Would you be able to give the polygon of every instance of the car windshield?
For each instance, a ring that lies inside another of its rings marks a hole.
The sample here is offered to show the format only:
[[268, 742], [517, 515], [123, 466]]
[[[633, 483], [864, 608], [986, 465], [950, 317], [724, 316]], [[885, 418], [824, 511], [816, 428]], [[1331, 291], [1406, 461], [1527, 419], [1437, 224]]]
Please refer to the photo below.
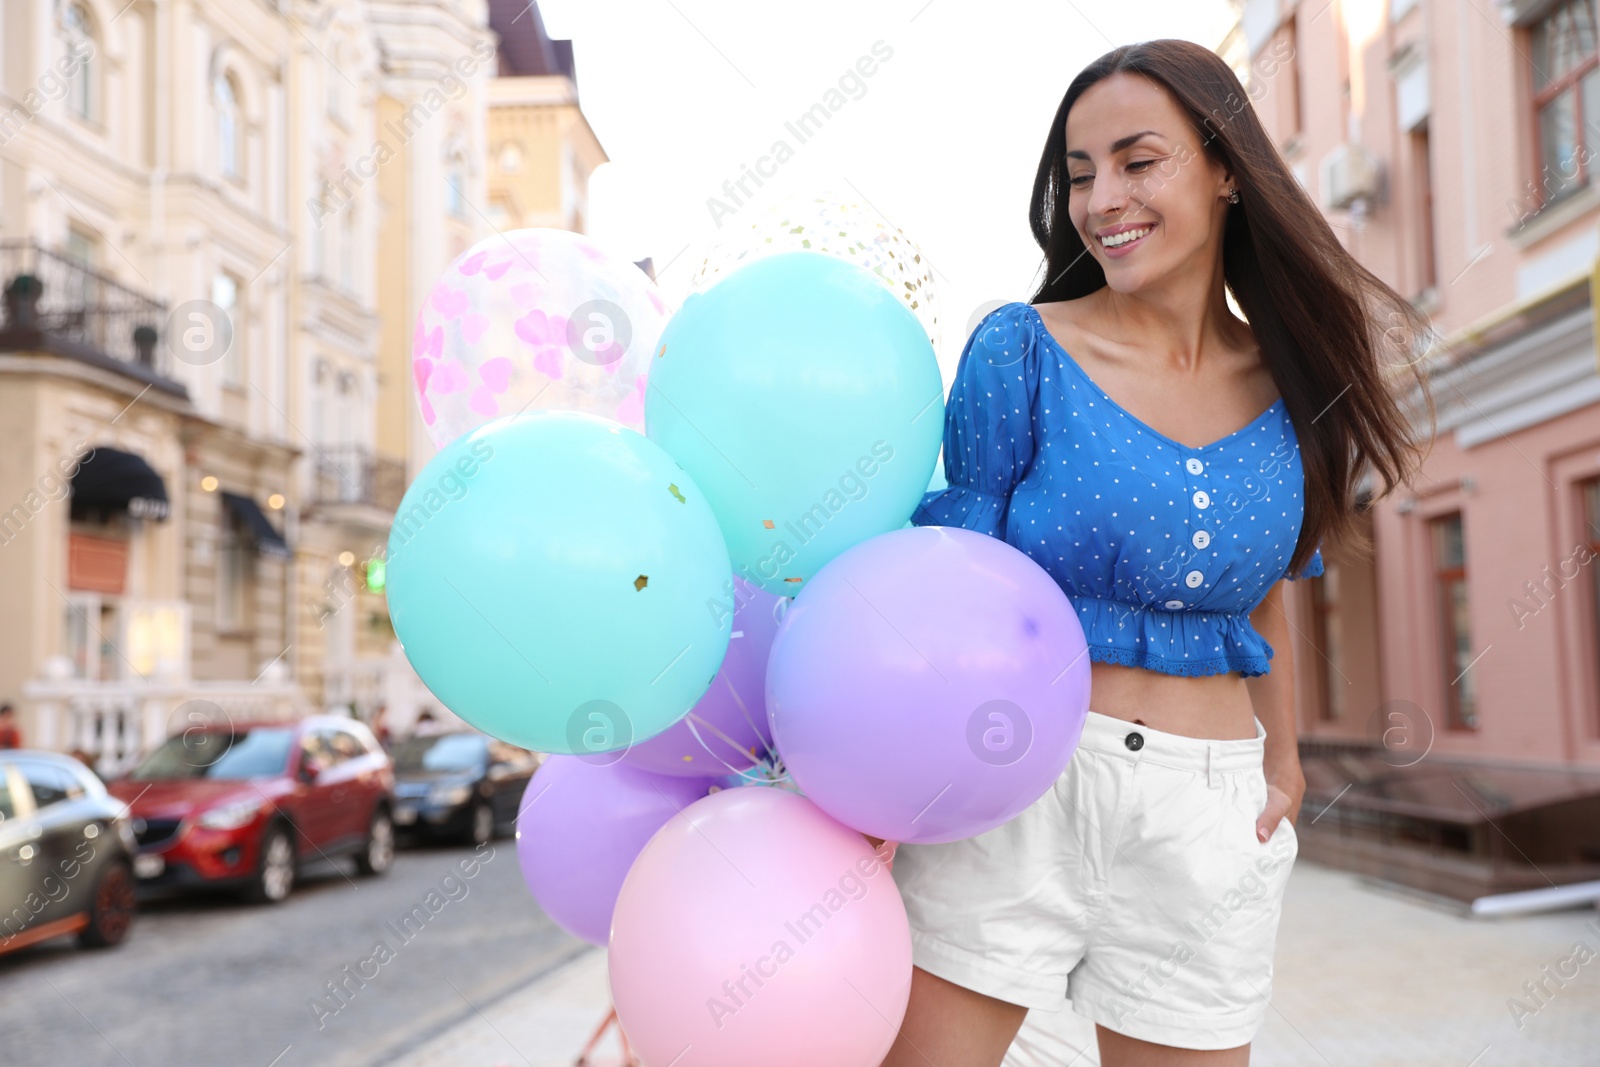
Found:
[[135, 780], [198, 779], [233, 780], [284, 774], [294, 737], [294, 730], [288, 726], [237, 731], [192, 731], [170, 738], [146, 758], [129, 776]]
[[435, 771], [469, 772], [481, 770], [484, 764], [485, 741], [483, 737], [469, 733], [459, 733], [418, 737], [414, 737], [401, 742], [393, 748], [392, 756], [396, 772]]

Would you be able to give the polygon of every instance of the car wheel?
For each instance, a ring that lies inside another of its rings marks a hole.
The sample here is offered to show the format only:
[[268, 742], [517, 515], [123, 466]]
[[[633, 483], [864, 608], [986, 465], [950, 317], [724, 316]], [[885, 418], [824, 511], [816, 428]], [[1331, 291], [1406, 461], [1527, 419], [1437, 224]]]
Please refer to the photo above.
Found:
[[246, 890], [246, 897], [259, 903], [279, 903], [288, 897], [293, 887], [297, 868], [293, 841], [287, 829], [279, 824], [268, 828], [261, 839], [256, 873]]
[[373, 816], [365, 846], [356, 856], [356, 862], [359, 872], [364, 875], [382, 875], [392, 866], [395, 853], [394, 829], [390, 816], [386, 810], [379, 808]]
[[469, 844], [476, 846], [489, 842], [495, 836], [496, 824], [492, 808], [486, 804], [475, 804], [471, 812], [467, 839]]
[[129, 867], [120, 862], [110, 866], [103, 872], [95, 886], [89, 912], [89, 924], [79, 934], [79, 943], [86, 947], [99, 948], [117, 945], [125, 938], [132, 924], [137, 908], [133, 875]]

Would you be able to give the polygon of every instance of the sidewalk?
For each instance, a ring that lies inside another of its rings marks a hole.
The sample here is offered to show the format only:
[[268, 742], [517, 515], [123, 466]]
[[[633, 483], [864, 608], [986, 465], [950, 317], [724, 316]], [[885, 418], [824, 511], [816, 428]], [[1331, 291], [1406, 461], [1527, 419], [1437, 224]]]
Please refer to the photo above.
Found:
[[[1302, 862], [1293, 869], [1280, 932], [1271, 1012], [1253, 1047], [1252, 1064], [1265, 1067], [1593, 1067], [1600, 1062], [1600, 913], [1588, 908], [1515, 919], [1479, 920], [1360, 881], [1350, 874]], [[396, 1063], [402, 1067], [569, 1067], [608, 1007], [604, 952], [597, 949], [504, 999]], [[1003, 1067], [1094, 1067], [1093, 1026], [1066, 1009], [1052, 1016], [1032, 1013]], [[595, 1064], [616, 1064], [616, 1046], [611, 1042]]]

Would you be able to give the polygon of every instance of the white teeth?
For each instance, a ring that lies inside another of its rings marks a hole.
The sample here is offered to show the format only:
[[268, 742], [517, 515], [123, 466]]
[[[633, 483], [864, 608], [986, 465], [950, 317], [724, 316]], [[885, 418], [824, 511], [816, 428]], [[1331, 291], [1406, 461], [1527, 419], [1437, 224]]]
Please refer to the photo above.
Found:
[[1147, 226], [1140, 229], [1121, 232], [1101, 239], [1104, 247], [1116, 247], [1136, 239], [1150, 232], [1153, 226]]

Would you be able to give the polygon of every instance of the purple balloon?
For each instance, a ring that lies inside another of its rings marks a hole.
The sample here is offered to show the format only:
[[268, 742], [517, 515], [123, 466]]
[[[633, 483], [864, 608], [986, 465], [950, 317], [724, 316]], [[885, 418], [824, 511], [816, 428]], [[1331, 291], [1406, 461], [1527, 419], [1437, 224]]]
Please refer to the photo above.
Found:
[[1079, 741], [1089, 706], [1090, 661], [1076, 611], [1055, 581], [1028, 556], [999, 539], [964, 529], [926, 526], [878, 534], [835, 557], [807, 582], [782, 621], [769, 662], [766, 697], [776, 746], [796, 784], [829, 815], [858, 831], [898, 842], [933, 843], [968, 838], [1006, 822], [1045, 794], [1064, 770]]
[[665, 731], [630, 747], [620, 761], [659, 774], [702, 778], [723, 776], [752, 767], [758, 758], [766, 755], [772, 744], [765, 704], [765, 679], [770, 648], [789, 599], [773, 594], [734, 576], [725, 606], [733, 611], [732, 633], [723, 662], [707, 691], [686, 716]]
[[677, 812], [710, 792], [710, 781], [655, 775], [619, 764], [596, 765], [575, 755], [548, 755], [527, 785], [517, 819], [517, 853], [524, 878], [537, 903], [564, 930], [592, 944], [603, 945], [608, 941], [612, 912], [625, 876], [648, 840]]

